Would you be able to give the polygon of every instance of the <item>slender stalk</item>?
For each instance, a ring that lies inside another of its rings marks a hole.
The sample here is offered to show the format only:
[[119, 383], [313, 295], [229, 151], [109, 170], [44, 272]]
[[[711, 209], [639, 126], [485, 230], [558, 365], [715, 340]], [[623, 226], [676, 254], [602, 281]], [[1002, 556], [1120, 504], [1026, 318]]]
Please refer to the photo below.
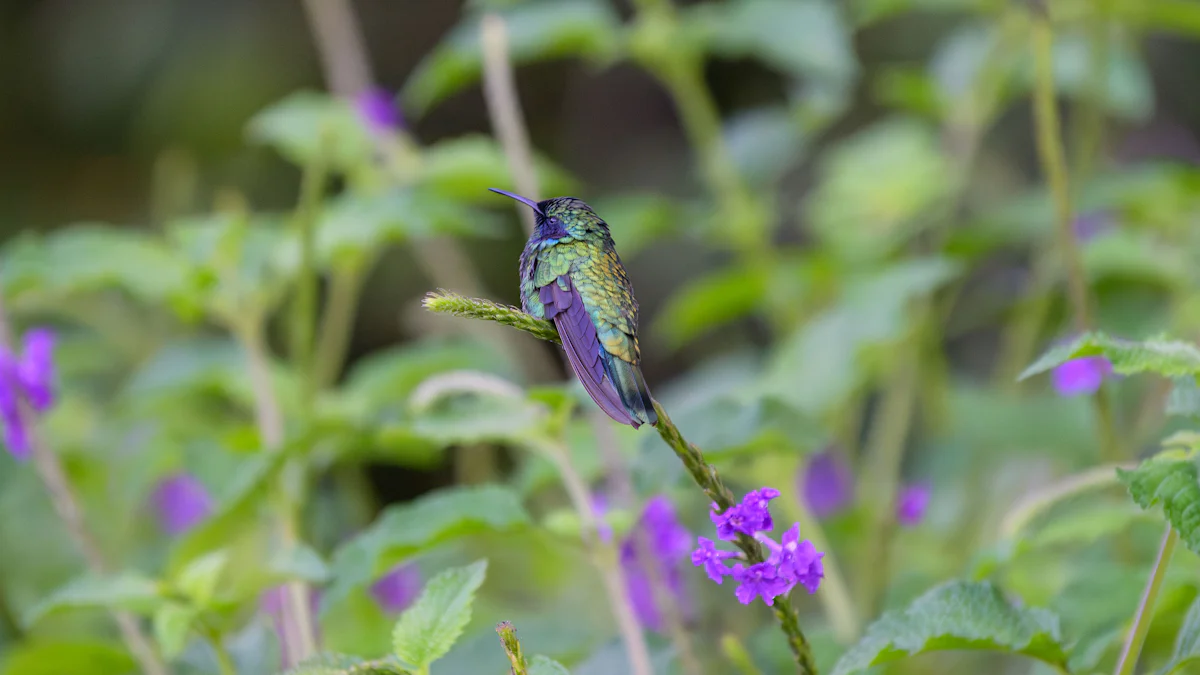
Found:
[[[110, 572], [110, 566], [99, 546], [88, 529], [77, 498], [57, 454], [45, 443], [40, 433], [38, 420], [33, 410], [23, 401], [18, 401], [18, 412], [22, 425], [26, 430], [34, 466], [47, 491], [53, 507], [66, 529], [75, 546], [79, 549], [89, 570], [102, 575]], [[135, 617], [127, 611], [115, 610], [110, 612], [128, 649], [145, 675], [168, 675], [170, 671], [147, 636], [143, 633]], [[12, 352], [12, 335], [2, 297], [0, 297], [0, 347]]]
[[583, 526], [586, 542], [601, 576], [609, 603], [629, 656], [633, 675], [653, 675], [653, 670], [648, 649], [643, 632], [628, 595], [624, 576], [620, 566], [616, 548], [611, 542], [604, 542], [599, 538], [597, 524], [591, 496], [586, 485], [570, 461], [567, 450], [560, 442], [542, 442], [537, 444], [538, 449], [555, 464], [563, 484]]
[[[871, 524], [865, 539], [867, 551], [861, 558], [858, 579], [858, 603], [861, 616], [872, 616], [876, 614], [889, 571], [890, 543], [895, 523], [895, 508], [899, 476], [906, 443], [912, 423], [919, 381], [920, 331], [908, 339], [907, 348], [903, 348], [894, 373], [884, 393], [877, 420], [873, 423], [869, 442], [867, 467], [863, 477], [865, 489], [861, 491], [871, 499]], [[920, 314], [927, 315], [928, 303]], [[919, 319], [917, 325], [925, 325], [925, 319]]]
[[1115, 675], [1133, 675], [1139, 657], [1153, 618], [1153, 611], [1173, 553], [1178, 537], [1172, 527], [1168, 524], [1163, 536], [1158, 555], [1150, 576], [1147, 581], [1142, 597], [1133, 619], [1133, 624], [1127, 636], [1115, 670]]
[[[268, 353], [263, 334], [261, 317], [251, 317], [233, 331], [246, 351], [249, 373], [254, 394], [256, 423], [266, 452], [280, 452], [285, 431], [282, 413], [271, 379]], [[310, 592], [307, 583], [300, 581], [291, 581], [285, 587], [283, 639], [288, 665], [295, 665], [316, 653], [316, 633], [309, 600]], [[293, 548], [300, 542], [299, 521], [299, 508], [304, 478], [304, 467], [290, 461], [285, 467], [278, 487], [281, 544], [286, 548]]]
[[300, 262], [292, 318], [293, 358], [301, 377], [301, 405], [305, 415], [310, 413], [316, 391], [315, 370], [314, 334], [316, 323], [318, 277], [314, 257], [315, 225], [327, 178], [325, 161], [319, 152], [316, 158], [304, 171], [295, 218], [298, 237], [300, 242]]
[[220, 632], [206, 622], [201, 625], [201, 632], [204, 638], [212, 650], [216, 661], [220, 675], [237, 675], [237, 669], [229, 653], [222, 642]]
[[740, 675], [762, 675], [761, 671], [755, 665], [751, 656], [739, 639], [731, 634], [725, 634], [721, 640], [721, 648], [723, 653]]
[[343, 366], [357, 309], [358, 299], [369, 265], [355, 265], [351, 267], [336, 267], [331, 273], [326, 304], [318, 334], [314, 367], [317, 390], [327, 388], [336, 381]]
[[[1034, 109], [1039, 157], [1054, 200], [1058, 246], [1066, 265], [1068, 290], [1074, 327], [1078, 333], [1091, 329], [1093, 323], [1081, 250], [1073, 226], [1074, 219], [1068, 172], [1061, 134], [1053, 73], [1053, 30], [1045, 8], [1039, 8], [1032, 17], [1032, 33], [1035, 67]], [[1101, 458], [1105, 461], [1116, 461], [1123, 456], [1107, 391], [1103, 387], [1092, 396], [1093, 410], [1096, 417], [1101, 446]]]
[[504, 621], [497, 625], [497, 629], [502, 645], [511, 664], [510, 675], [527, 675], [527, 663], [516, 635], [515, 629], [510, 622]]
[[1026, 495], [1012, 507], [1000, 524], [999, 531], [1002, 538], [1009, 539], [1014, 538], [1032, 521], [1051, 507], [1063, 500], [1088, 491], [1118, 484], [1117, 469], [1131, 469], [1134, 465], [1124, 464], [1110, 464], [1092, 468], [1059, 481]]

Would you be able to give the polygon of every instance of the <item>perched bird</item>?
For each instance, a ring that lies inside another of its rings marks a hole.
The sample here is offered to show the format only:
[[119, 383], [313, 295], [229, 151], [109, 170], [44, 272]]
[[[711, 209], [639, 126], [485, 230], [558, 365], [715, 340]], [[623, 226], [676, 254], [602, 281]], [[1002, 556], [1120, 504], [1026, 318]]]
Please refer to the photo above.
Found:
[[569, 196], [537, 201], [491, 187], [493, 191], [528, 205], [535, 211], [536, 228], [520, 256], [520, 290], [523, 310], [536, 318], [554, 321], [572, 369], [598, 407], [614, 420], [637, 428], [642, 424], [657, 425], [653, 401], [640, 369], [640, 353], [637, 338], [637, 305], [630, 282], [616, 251], [607, 225], [585, 202]]

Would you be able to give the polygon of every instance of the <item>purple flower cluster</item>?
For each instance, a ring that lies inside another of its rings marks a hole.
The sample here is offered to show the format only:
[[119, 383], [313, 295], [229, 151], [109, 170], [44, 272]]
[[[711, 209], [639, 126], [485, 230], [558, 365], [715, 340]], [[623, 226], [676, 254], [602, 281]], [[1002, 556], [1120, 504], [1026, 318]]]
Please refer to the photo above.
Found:
[[1053, 369], [1052, 374], [1052, 382], [1055, 389], [1061, 396], [1068, 397], [1093, 394], [1099, 389], [1105, 378], [1112, 374], [1112, 365], [1104, 356], [1091, 356], [1073, 359], [1065, 362]]
[[896, 519], [899, 524], [906, 527], [912, 527], [920, 523], [923, 519], [927, 510], [931, 495], [931, 488], [928, 483], [921, 482], [910, 485], [903, 488], [897, 500], [896, 509]]
[[703, 566], [711, 579], [720, 585], [726, 576], [731, 576], [739, 585], [734, 594], [742, 604], [749, 604], [758, 596], [767, 604], [771, 604], [775, 597], [788, 594], [797, 583], [806, 588], [810, 594], [815, 593], [824, 575], [821, 553], [807, 540], [800, 540], [799, 523], [795, 524], [784, 533], [781, 542], [776, 542], [766, 534], [774, 525], [769, 509], [769, 502], [780, 495], [778, 490], [767, 487], [747, 493], [740, 503], [721, 513], [715, 503], [710, 516], [720, 540], [732, 541], [743, 535], [753, 537], [764, 545], [770, 553], [766, 561], [747, 566], [739, 562], [729, 568], [723, 561], [733, 558], [740, 558], [740, 554], [717, 549], [713, 541], [703, 537], [698, 538], [699, 547], [692, 552], [692, 561], [695, 566]]
[[206, 519], [213, 511], [213, 501], [207, 489], [195, 476], [187, 473], [177, 473], [160, 481], [153, 492], [151, 499], [157, 513], [160, 525], [165, 532], [172, 536], [182, 534]]
[[12, 455], [21, 460], [28, 458], [31, 450], [28, 432], [21, 411], [22, 405], [27, 405], [35, 412], [43, 412], [49, 409], [54, 401], [53, 383], [54, 373], [53, 354], [55, 337], [52, 331], [42, 328], [31, 330], [25, 335], [21, 355], [17, 356], [6, 349], [0, 349], [0, 418], [3, 422], [5, 444]]
[[416, 598], [422, 589], [422, 582], [419, 570], [414, 564], [401, 563], [393, 568], [373, 584], [369, 592], [380, 608], [389, 614], [398, 614], [408, 607]]
[[355, 101], [358, 116], [373, 133], [380, 134], [392, 133], [404, 127], [404, 121], [399, 110], [394, 103], [393, 96], [382, 88], [374, 87], [361, 92]]
[[[651, 571], [665, 587], [677, 605], [686, 612], [687, 602], [681, 566], [691, 548], [691, 534], [679, 523], [673, 506], [667, 497], [658, 495], [647, 502], [635, 528], [620, 544], [620, 558], [627, 594], [642, 625], [656, 631], [662, 631], [662, 613], [654, 594]], [[643, 551], [638, 546], [644, 543], [650, 550]]]

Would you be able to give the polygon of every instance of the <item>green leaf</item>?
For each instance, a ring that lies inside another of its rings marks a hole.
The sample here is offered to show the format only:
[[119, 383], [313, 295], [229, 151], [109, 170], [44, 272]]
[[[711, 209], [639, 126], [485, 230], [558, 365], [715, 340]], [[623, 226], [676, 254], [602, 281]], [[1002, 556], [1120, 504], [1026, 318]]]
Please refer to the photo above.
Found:
[[724, 131], [725, 139], [731, 158], [741, 174], [751, 186], [768, 188], [776, 184], [787, 170], [803, 159], [806, 138], [800, 122], [793, 112], [781, 106], [774, 106], [754, 109], [735, 115], [726, 122]]
[[28, 640], [24, 642], [6, 646], [5, 658], [0, 672], [4, 675], [115, 675], [135, 672], [138, 668], [123, 645], [96, 641]]
[[1098, 235], [1087, 242], [1083, 248], [1084, 269], [1092, 279], [1113, 278], [1159, 284], [1167, 289], [1182, 288], [1189, 282], [1190, 266], [1186, 250], [1169, 244], [1149, 232], [1124, 229], [1116, 229]]
[[807, 322], [782, 342], [766, 368], [761, 387], [764, 395], [777, 397], [800, 412], [815, 413], [835, 408], [870, 372], [866, 365], [868, 348], [883, 346], [901, 338], [912, 322], [907, 310], [911, 302], [928, 294], [958, 274], [961, 266], [945, 258], [930, 257], [911, 260], [851, 279], [840, 302]]
[[818, 0], [732, 0], [724, 3], [703, 3], [694, 6], [681, 17], [686, 30], [692, 33], [714, 54], [734, 58], [752, 57], [793, 77], [806, 77], [844, 82], [851, 81], [857, 75], [858, 67], [850, 42], [850, 32], [835, 3]]
[[1112, 365], [1114, 372], [1124, 375], [1152, 372], [1169, 377], [1175, 377], [1200, 374], [1200, 349], [1188, 342], [1173, 340], [1164, 335], [1153, 337], [1141, 342], [1115, 338], [1100, 332], [1092, 332], [1080, 336], [1069, 343], [1057, 346], [1049, 350], [1019, 376], [1019, 380], [1050, 370], [1070, 360], [1090, 356], [1105, 356]]
[[368, 661], [353, 656], [337, 654], [322, 654], [306, 660], [286, 672], [285, 675], [408, 675], [408, 671], [402, 668], [400, 664], [391, 658]]
[[1020, 654], [1043, 661], [1061, 670], [1065, 670], [1067, 657], [1062, 645], [1058, 618], [1045, 609], [1016, 607], [1006, 601], [999, 589], [991, 584], [956, 581], [936, 587], [918, 598], [906, 610], [889, 612], [869, 627], [866, 635], [837, 662], [832, 675], [848, 675], [865, 671], [872, 666], [931, 651], [952, 650], [990, 650]]
[[153, 617], [153, 629], [155, 638], [165, 657], [172, 660], [181, 653], [186, 645], [192, 622], [199, 613], [195, 607], [173, 602], [168, 602], [157, 610]]
[[[527, 2], [501, 12], [506, 24], [510, 57], [514, 64], [521, 65], [536, 61], [575, 56], [596, 60], [609, 58], [616, 53], [619, 21], [609, 3], [598, 0], [542, 0], [537, 2]], [[476, 17], [461, 23], [430, 53], [419, 63], [403, 90], [404, 100], [418, 114], [423, 114], [436, 103], [479, 80], [482, 70], [482, 52], [480, 42], [480, 24]]]
[[431, 493], [409, 503], [387, 507], [370, 527], [336, 550], [331, 568], [333, 583], [323, 596], [322, 607], [329, 607], [344, 599], [354, 588], [367, 584], [403, 560], [417, 553], [450, 540], [485, 531], [506, 531], [530, 524], [530, 519], [515, 492], [499, 486], [445, 489]]
[[678, 348], [711, 330], [748, 315], [755, 311], [762, 301], [770, 281], [771, 271], [761, 266], [744, 266], [737, 265], [724, 268], [692, 280], [674, 294], [654, 319], [654, 329], [665, 336], [670, 347]]
[[[806, 203], [806, 213], [816, 235], [833, 248], [840, 257], [853, 261], [871, 261], [888, 255], [934, 221], [927, 212], [950, 194], [962, 177], [953, 173], [931, 126], [912, 120], [897, 118], [878, 123], [842, 142], [821, 160], [817, 185]], [[869, 182], [861, 179], [866, 175], [873, 177]]]
[[81, 608], [123, 609], [136, 612], [147, 613], [154, 611], [164, 602], [163, 587], [158, 581], [130, 572], [110, 577], [85, 576], [75, 580], [60, 588], [29, 610], [23, 619], [25, 625], [30, 626], [49, 613], [62, 609]]
[[345, 170], [366, 165], [371, 161], [373, 144], [368, 131], [358, 118], [350, 102], [339, 98], [313, 92], [301, 91], [290, 95], [255, 115], [248, 124], [247, 133], [249, 140], [271, 146], [285, 158], [296, 165], [306, 166], [313, 162], [319, 153], [334, 169]]
[[570, 671], [566, 667], [554, 660], [543, 655], [535, 655], [531, 660], [528, 667], [528, 675], [570, 675]]
[[17, 240], [4, 248], [3, 267], [7, 268], [1, 277], [6, 295], [17, 297], [24, 292], [40, 292], [54, 295], [81, 294], [111, 288], [118, 288], [141, 300], [160, 302], [183, 293], [186, 288], [186, 268], [180, 259], [162, 240], [148, 232], [96, 223], [80, 223], [64, 228], [40, 240], [30, 237]]
[[485, 442], [520, 442], [530, 437], [545, 426], [550, 416], [547, 407], [527, 398], [521, 390], [505, 380], [480, 373], [461, 371], [456, 373], [446, 373], [427, 380], [412, 398], [413, 430], [420, 436], [446, 445]]
[[182, 569], [174, 582], [175, 587], [195, 604], [200, 607], [207, 607], [211, 601], [219, 579], [229, 560], [228, 552], [222, 550], [205, 555], [191, 562]]
[[469, 566], [449, 569], [437, 575], [426, 585], [418, 599], [402, 614], [395, 627], [393, 635], [393, 647], [396, 656], [421, 671], [446, 654], [458, 639], [469, 622], [476, 591], [483, 583], [487, 567], [487, 560], [481, 560]]
[[1132, 498], [1142, 509], [1149, 509], [1160, 504], [1168, 521], [1177, 532], [1185, 546], [1195, 553], [1200, 554], [1200, 486], [1196, 464], [1190, 459], [1180, 459], [1181, 452], [1167, 451], [1144, 461], [1135, 470], [1118, 470], [1118, 476], [1127, 487]]
[[1173, 386], [1168, 396], [1166, 404], [1166, 411], [1168, 415], [1175, 415], [1195, 418], [1200, 416], [1200, 387], [1195, 376], [1173, 377]]
[[1159, 675], [1171, 675], [1179, 671], [1188, 665], [1200, 662], [1200, 599], [1197, 599], [1190, 608], [1176, 637], [1175, 646], [1171, 657], [1167, 664], [1158, 671]]
[[[454, 203], [461, 203], [512, 207], [512, 201], [486, 191], [490, 187], [515, 189], [506, 156], [496, 140], [486, 136], [473, 134], [440, 141], [427, 148], [422, 156], [420, 187]], [[540, 156], [535, 156], [535, 164], [541, 189], [548, 195], [572, 193], [576, 184], [568, 174]]]

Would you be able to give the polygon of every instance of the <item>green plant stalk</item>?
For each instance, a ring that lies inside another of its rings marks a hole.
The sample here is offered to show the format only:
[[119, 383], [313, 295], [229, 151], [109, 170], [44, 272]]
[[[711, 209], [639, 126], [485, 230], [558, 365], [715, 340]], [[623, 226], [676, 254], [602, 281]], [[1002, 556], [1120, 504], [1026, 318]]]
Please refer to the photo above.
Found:
[[567, 448], [560, 441], [545, 439], [530, 444], [556, 466], [563, 485], [582, 523], [586, 547], [599, 572], [613, 616], [625, 644], [631, 667], [631, 675], [653, 675], [653, 668], [643, 631], [626, 589], [626, 583], [615, 544], [600, 540], [592, 498], [584, 481], [571, 462]]
[[[448, 313], [463, 317], [489, 320], [517, 328], [546, 341], [561, 344], [557, 331], [549, 322], [533, 318], [520, 310], [484, 300], [472, 299], [443, 291], [427, 294], [424, 304], [430, 311]], [[703, 454], [697, 447], [687, 442], [660, 404], [655, 400], [654, 407], [659, 419], [656, 429], [660, 436], [678, 457], [693, 480], [721, 512], [737, 504], [733, 495], [714, 468], [705, 461]], [[776, 597], [772, 607], [803, 675], [815, 675], [816, 670], [809, 643], [799, 625], [798, 617], [786, 597]], [[752, 565], [766, 560], [761, 545], [753, 539], [743, 535], [735, 542]]]
[[1116, 469], [1132, 469], [1134, 465], [1124, 464], [1098, 466], [1065, 478], [1025, 496], [1008, 511], [999, 527], [999, 534], [1003, 539], [1014, 539], [1027, 525], [1058, 503], [1088, 491], [1100, 489], [1120, 484]]
[[367, 263], [333, 268], [330, 277], [325, 306], [317, 338], [314, 368], [317, 391], [330, 387], [337, 379], [343, 367], [356, 314], [359, 296], [368, 271], [374, 265]]
[[[1073, 227], [1073, 211], [1068, 172], [1061, 134], [1053, 72], [1053, 32], [1048, 15], [1043, 11], [1035, 11], [1032, 20], [1032, 34], [1035, 68], [1034, 109], [1038, 152], [1054, 201], [1058, 247], [1066, 265], [1068, 290], [1074, 326], [1077, 332], [1084, 332], [1093, 326], [1082, 254]], [[1096, 417], [1103, 461], [1115, 461], [1122, 457], [1114, 419], [1106, 391], [1102, 388], [1091, 398]]]
[[[894, 531], [897, 490], [903, 456], [912, 421], [918, 392], [922, 331], [919, 327], [899, 349], [900, 359], [884, 392], [877, 419], [872, 426], [868, 449], [868, 456], [861, 494], [869, 495], [871, 519], [865, 537], [866, 553], [861, 556], [857, 578], [858, 604], [860, 616], [875, 616], [890, 569], [888, 562], [892, 535]], [[918, 311], [918, 327], [928, 323], [924, 317], [929, 314], [929, 300]]]
[[317, 311], [318, 276], [314, 255], [316, 221], [322, 201], [328, 173], [322, 153], [318, 152], [315, 160], [305, 167], [302, 177], [299, 200], [294, 217], [296, 232], [299, 241], [300, 259], [291, 319], [292, 358], [301, 377], [301, 405], [306, 415], [310, 411], [317, 388], [314, 355], [314, 334], [316, 329]]
[[1160, 545], [1160, 549], [1150, 576], [1147, 581], [1141, 600], [1133, 618], [1133, 624], [1125, 642], [1115, 670], [1115, 675], [1133, 675], [1139, 657], [1153, 618], [1154, 608], [1172, 555], [1179, 536], [1168, 523]]
[[522, 649], [513, 626], [510, 622], [504, 621], [497, 625], [496, 630], [500, 637], [502, 645], [511, 665], [510, 675], [527, 675], [527, 663], [522, 653]]
[[734, 667], [740, 675], [762, 675], [761, 671], [755, 665], [751, 656], [737, 637], [731, 634], [725, 634], [721, 640], [721, 649], [726, 658]]
[[230, 655], [223, 644], [220, 632], [205, 621], [200, 624], [200, 633], [213, 651], [220, 675], [238, 675], [236, 667]]
[[1103, 152], [1104, 131], [1108, 81], [1111, 59], [1107, 0], [1098, 0], [1094, 5], [1095, 15], [1088, 18], [1087, 25], [1089, 52], [1088, 77], [1083, 100], [1077, 107], [1077, 115], [1075, 153], [1073, 166], [1076, 176], [1085, 179], [1093, 173]]

